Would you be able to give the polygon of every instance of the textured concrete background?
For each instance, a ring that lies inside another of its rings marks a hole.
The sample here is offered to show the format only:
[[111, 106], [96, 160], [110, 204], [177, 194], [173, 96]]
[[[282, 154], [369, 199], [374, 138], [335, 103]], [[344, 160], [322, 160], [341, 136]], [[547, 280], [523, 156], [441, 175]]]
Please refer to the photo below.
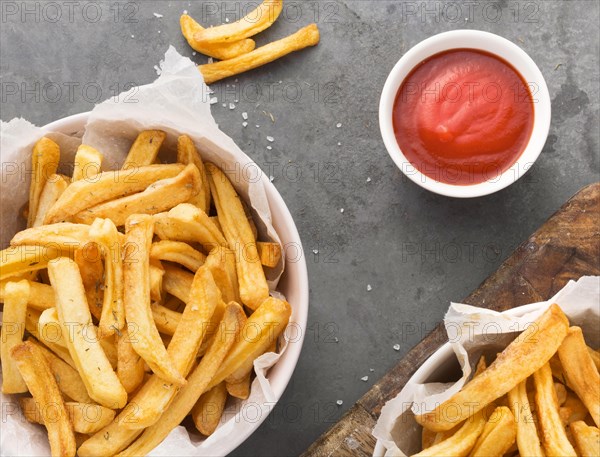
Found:
[[[271, 175], [295, 218], [307, 255], [311, 289], [309, 327], [301, 359], [286, 393], [267, 421], [234, 455], [298, 455], [343, 414], [366, 390], [441, 320], [450, 300], [459, 301], [496, 269], [510, 252], [581, 187], [599, 179], [599, 3], [595, 1], [541, 1], [457, 2], [344, 1], [288, 2], [282, 17], [256, 40], [260, 44], [282, 37], [313, 21], [321, 28], [321, 45], [285, 58], [256, 71], [213, 85], [219, 100], [212, 111], [223, 129]], [[547, 81], [552, 98], [553, 118], [548, 142], [532, 171], [514, 185], [494, 195], [472, 200], [456, 200], [430, 194], [403, 177], [386, 153], [377, 127], [378, 98], [387, 74], [407, 49], [437, 32], [467, 27], [497, 33], [520, 45], [537, 62]], [[249, 2], [145, 2], [3, 2], [0, 26], [1, 120], [22, 116], [41, 125], [65, 116], [89, 110], [97, 100], [117, 94], [129, 85], [151, 83], [156, 77], [155, 67], [170, 44], [200, 64], [207, 58], [193, 54], [179, 32], [178, 19], [184, 9], [206, 25], [236, 19]], [[242, 128], [242, 112], [249, 113], [249, 126]], [[266, 135], [276, 138], [268, 151]]]

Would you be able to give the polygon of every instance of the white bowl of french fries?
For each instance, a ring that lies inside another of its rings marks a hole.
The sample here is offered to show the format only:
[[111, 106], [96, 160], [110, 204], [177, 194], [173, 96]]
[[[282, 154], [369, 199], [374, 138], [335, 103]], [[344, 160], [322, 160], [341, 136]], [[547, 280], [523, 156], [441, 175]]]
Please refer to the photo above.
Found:
[[[576, 456], [600, 455], [600, 375], [600, 355], [598, 351], [600, 315], [597, 277], [585, 277], [577, 283], [571, 283], [555, 297], [561, 306], [547, 302], [522, 306], [499, 314], [478, 308], [453, 305], [445, 320], [450, 340], [437, 351], [417, 370], [397, 397], [386, 404], [374, 432], [378, 440], [374, 456], [404, 455], [433, 456], [463, 455], [467, 456]], [[489, 333], [474, 333], [480, 317], [479, 311], [488, 315], [480, 322], [494, 330]], [[463, 376], [457, 383], [440, 384], [460, 376], [461, 368]], [[572, 303], [578, 297], [585, 297], [586, 304]], [[469, 336], [458, 335], [466, 330]]]
[[[241, 182], [220, 170], [234, 165], [214, 144], [231, 151], [237, 148], [216, 126], [205, 135], [213, 141], [199, 144], [184, 132], [188, 112], [174, 115], [173, 124], [182, 126], [179, 132], [172, 127], [132, 130], [139, 122], [111, 123], [102, 115], [128, 106], [107, 104], [95, 113], [96, 129], [105, 140], [106, 128], [125, 136], [106, 139], [106, 148], [130, 138], [128, 155], [118, 168], [112, 167], [99, 149], [84, 143], [76, 147], [67, 176], [58, 143], [90, 127], [91, 113], [73, 116], [46, 126], [42, 131], [50, 133], [32, 144], [31, 165], [32, 176], [26, 215], [28, 228], [15, 233], [1, 257], [0, 296], [2, 303], [2, 399], [20, 405], [24, 425], [35, 423], [47, 427], [51, 455], [147, 455], [177, 428], [178, 436], [162, 452], [168, 455], [225, 455], [245, 440], [260, 424], [283, 393], [298, 360], [305, 332], [308, 306], [307, 272], [298, 232], [283, 199], [264, 175], [255, 183]], [[180, 88], [201, 79], [196, 69], [171, 50], [166, 59], [176, 71], [141, 89], [156, 98], [157, 88]], [[32, 455], [25, 433], [9, 416], [10, 428], [3, 422], [2, 451], [8, 455]], [[239, 408], [252, 398], [254, 417], [247, 418]], [[141, 116], [151, 108], [143, 101], [133, 110]], [[232, 155], [247, 164], [253, 163], [239, 150]], [[169, 113], [171, 102], [160, 99], [161, 106]], [[215, 440], [223, 426], [227, 439]], [[211, 162], [198, 151], [206, 146]], [[237, 413], [227, 418], [223, 416], [231, 407]], [[179, 425], [184, 421], [191, 436]], [[210, 448], [201, 446], [213, 438]], [[164, 157], [175, 157], [170, 164]]]

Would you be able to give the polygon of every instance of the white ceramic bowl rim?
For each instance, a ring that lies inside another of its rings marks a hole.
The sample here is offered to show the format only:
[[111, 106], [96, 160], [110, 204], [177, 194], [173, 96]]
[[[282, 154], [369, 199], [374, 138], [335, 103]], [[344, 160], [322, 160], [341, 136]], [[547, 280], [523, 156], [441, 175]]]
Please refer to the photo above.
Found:
[[[551, 116], [551, 105], [549, 92], [543, 75], [531, 57], [517, 45], [506, 39], [492, 33], [474, 30], [455, 30], [435, 35], [420, 42], [403, 55], [393, 68], [386, 81], [381, 96], [379, 110], [379, 123], [382, 136], [388, 153], [397, 166], [407, 177], [420, 186], [431, 191], [445, 196], [465, 198], [487, 195], [503, 189], [517, 180], [529, 170], [540, 154], [549, 132]], [[413, 68], [425, 59], [437, 53], [458, 48], [483, 50], [498, 56], [511, 64], [529, 84], [534, 98], [534, 125], [530, 139], [525, 149], [519, 158], [509, 169], [485, 182], [471, 185], [455, 185], [440, 182], [421, 173], [405, 158], [397, 142], [394, 131], [392, 117], [393, 107], [397, 93], [403, 81]]]
[[[306, 332], [309, 302], [308, 293], [308, 276], [305, 258], [303, 254], [293, 262], [287, 261], [281, 283], [286, 283], [285, 290], [280, 290], [286, 297], [292, 306], [292, 315], [290, 320], [297, 327], [291, 332], [294, 340], [289, 342], [286, 351], [275, 365], [269, 371], [268, 378], [277, 401], [281, 398], [291, 378], [298, 361]], [[281, 239], [283, 245], [302, 246], [299, 234], [293, 219], [283, 199], [275, 187], [266, 177], [265, 173], [261, 174], [272, 215], [273, 225]], [[89, 116], [89, 111], [59, 119], [43, 127], [46, 132], [61, 132], [67, 134], [72, 134], [83, 130]], [[247, 429], [246, 433], [231, 433], [229, 437], [227, 454], [240, 445], [255, 431], [269, 414], [263, 414], [257, 419], [252, 421], [252, 427]], [[270, 412], [275, 403], [269, 402], [267, 411]]]

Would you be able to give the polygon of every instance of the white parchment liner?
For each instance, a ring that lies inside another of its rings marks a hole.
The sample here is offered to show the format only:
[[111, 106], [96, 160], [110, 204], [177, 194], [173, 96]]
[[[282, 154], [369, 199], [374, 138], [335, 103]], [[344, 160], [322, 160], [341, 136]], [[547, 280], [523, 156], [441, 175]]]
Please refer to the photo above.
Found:
[[[172, 159], [178, 134], [188, 134], [202, 153], [203, 159], [220, 166], [246, 201], [250, 203], [261, 238], [281, 242], [272, 224], [271, 214], [264, 186], [264, 177], [258, 166], [224, 133], [219, 129], [210, 111], [209, 91], [194, 63], [183, 57], [170, 47], [161, 63], [162, 72], [154, 83], [132, 89], [97, 105], [91, 113], [84, 132], [69, 132], [69, 135], [44, 130], [23, 119], [14, 119], [8, 123], [0, 122], [0, 157], [2, 164], [2, 179], [0, 185], [0, 247], [5, 248], [14, 234], [24, 228], [17, 215], [28, 199], [31, 165], [31, 150], [34, 143], [45, 134], [61, 145], [61, 169], [67, 173], [78, 145], [83, 142], [96, 148], [105, 155], [103, 169], [116, 169], [122, 163], [131, 144], [140, 131], [146, 129], [161, 129], [168, 134], [163, 148]], [[189, 434], [183, 426], [176, 428], [163, 443], [149, 454], [153, 456], [206, 456], [223, 455], [228, 447], [228, 434], [249, 435], [259, 418], [264, 418], [276, 403], [277, 399], [266, 376], [268, 369], [276, 363], [287, 348], [287, 341], [282, 341], [279, 354], [267, 353], [253, 362], [257, 376], [253, 382], [250, 397], [244, 401], [229, 401], [217, 431], [207, 439], [196, 433]], [[49, 456], [49, 445], [44, 427], [28, 423], [21, 414], [15, 396], [1, 394], [0, 456]], [[273, 292], [283, 271], [284, 258], [279, 266], [268, 273], [269, 286]]]
[[385, 456], [402, 456], [411, 455], [420, 451], [421, 441], [421, 428], [414, 419], [414, 414], [420, 414], [419, 408], [423, 408], [423, 412], [432, 410], [435, 405], [443, 402], [459, 391], [470, 377], [472, 368], [482, 353], [492, 354], [503, 349], [516, 337], [515, 329], [521, 330], [534, 321], [553, 303], [558, 304], [569, 318], [571, 325], [577, 325], [582, 328], [587, 343], [596, 349], [600, 343], [600, 277], [594, 276], [581, 277], [577, 282], [571, 281], [553, 297], [546, 302], [527, 305], [523, 313], [518, 313], [516, 308], [510, 312], [499, 313], [491, 310], [458, 303], [452, 303], [444, 319], [449, 341], [462, 371], [462, 376], [458, 381], [449, 383], [434, 382], [423, 384], [409, 381], [399, 394], [385, 405], [374, 429], [373, 434], [386, 450]]

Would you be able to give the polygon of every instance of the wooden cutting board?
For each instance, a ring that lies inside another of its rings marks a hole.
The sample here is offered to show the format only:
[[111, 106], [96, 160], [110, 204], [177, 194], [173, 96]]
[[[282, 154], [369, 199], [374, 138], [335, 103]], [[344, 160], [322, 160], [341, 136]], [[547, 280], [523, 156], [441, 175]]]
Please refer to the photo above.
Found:
[[[514, 252], [495, 273], [490, 276], [462, 302], [473, 305], [501, 311], [525, 304], [546, 300], [552, 296], [570, 280], [586, 275], [600, 275], [600, 182], [585, 187], [560, 208], [552, 217]], [[346, 457], [371, 456], [375, 445], [375, 438], [370, 434], [384, 404], [396, 396], [419, 366], [446, 341], [445, 329], [440, 325], [406, 354], [403, 359], [380, 380], [328, 431], [323, 435], [304, 453], [303, 457], [331, 456]]]

